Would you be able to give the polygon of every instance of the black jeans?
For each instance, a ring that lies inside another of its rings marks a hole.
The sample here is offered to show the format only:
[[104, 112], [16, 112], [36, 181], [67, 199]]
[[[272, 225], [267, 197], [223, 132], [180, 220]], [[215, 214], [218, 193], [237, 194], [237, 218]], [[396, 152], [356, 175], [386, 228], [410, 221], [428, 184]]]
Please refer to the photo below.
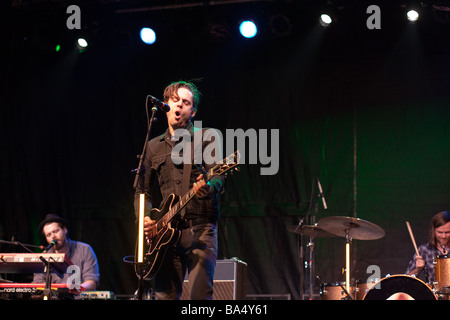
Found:
[[184, 277], [188, 271], [188, 276], [191, 300], [211, 300], [213, 293], [213, 283], [214, 273], [217, 257], [217, 228], [215, 224], [211, 223], [205, 223], [182, 229], [180, 240], [175, 247], [169, 248], [163, 263], [158, 273], [155, 278], [156, 291], [155, 296], [157, 300], [175, 300], [180, 299], [183, 287]]

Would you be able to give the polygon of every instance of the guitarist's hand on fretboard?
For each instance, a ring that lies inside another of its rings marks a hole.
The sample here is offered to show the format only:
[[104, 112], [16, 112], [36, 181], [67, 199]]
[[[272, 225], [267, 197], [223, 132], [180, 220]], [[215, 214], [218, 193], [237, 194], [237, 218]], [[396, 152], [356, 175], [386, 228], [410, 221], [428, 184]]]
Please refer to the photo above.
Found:
[[204, 174], [200, 174], [197, 178], [197, 180], [193, 185], [193, 191], [196, 196], [201, 199], [202, 198], [204, 198], [210, 195], [211, 193], [211, 186], [204, 180], [203, 175]]

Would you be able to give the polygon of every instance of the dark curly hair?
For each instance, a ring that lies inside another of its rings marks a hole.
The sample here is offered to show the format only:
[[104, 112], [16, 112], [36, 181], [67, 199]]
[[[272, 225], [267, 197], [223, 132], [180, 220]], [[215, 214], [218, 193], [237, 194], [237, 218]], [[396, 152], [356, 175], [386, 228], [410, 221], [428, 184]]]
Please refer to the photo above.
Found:
[[193, 95], [193, 106], [196, 111], [197, 111], [198, 105], [200, 102], [202, 94], [201, 93], [198, 89], [196, 85], [191, 82], [181, 81], [176, 81], [178, 82], [173, 82], [166, 87], [164, 91], [164, 102], [168, 102], [170, 98], [174, 96], [178, 97], [177, 93], [179, 88], [184, 88], [190, 91]]

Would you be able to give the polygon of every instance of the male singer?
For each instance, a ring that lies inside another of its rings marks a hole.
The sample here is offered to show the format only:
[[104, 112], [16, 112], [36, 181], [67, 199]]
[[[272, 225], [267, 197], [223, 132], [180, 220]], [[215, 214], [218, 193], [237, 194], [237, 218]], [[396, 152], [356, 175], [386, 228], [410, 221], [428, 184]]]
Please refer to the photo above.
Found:
[[[181, 237], [175, 246], [169, 248], [162, 266], [155, 277], [156, 299], [175, 300], [180, 298], [182, 292], [184, 276], [188, 272], [191, 292], [190, 299], [195, 300], [205, 300], [212, 299], [214, 271], [217, 257], [217, 228], [219, 217], [219, 197], [222, 189], [223, 177], [215, 177], [207, 182], [203, 179], [202, 170], [192, 163], [190, 176], [186, 179], [183, 175], [185, 168], [184, 163], [179, 164], [173, 159], [172, 151], [182, 139], [176, 133], [188, 131], [191, 136], [202, 131], [194, 128], [191, 121], [196, 114], [201, 95], [196, 86], [191, 82], [178, 81], [171, 84], [164, 89], [164, 102], [169, 105], [170, 110], [166, 112], [168, 127], [165, 133], [151, 140], [148, 144], [144, 161], [145, 175], [143, 187], [139, 186], [136, 191], [136, 195], [145, 192], [147, 201], [146, 206], [147, 212], [144, 223], [144, 230], [147, 237], [150, 228], [158, 217], [148, 217], [149, 211], [152, 205], [157, 206], [155, 192], [166, 199], [171, 193], [181, 196], [188, 190], [182, 190], [187, 180], [189, 188], [193, 189], [195, 195], [187, 205], [183, 218], [179, 223], [178, 227], [181, 231]], [[207, 145], [219, 151], [221, 142], [209, 137], [204, 137], [200, 146], [203, 150]], [[214, 165], [205, 161], [206, 171]], [[201, 149], [194, 152], [202, 152]]]

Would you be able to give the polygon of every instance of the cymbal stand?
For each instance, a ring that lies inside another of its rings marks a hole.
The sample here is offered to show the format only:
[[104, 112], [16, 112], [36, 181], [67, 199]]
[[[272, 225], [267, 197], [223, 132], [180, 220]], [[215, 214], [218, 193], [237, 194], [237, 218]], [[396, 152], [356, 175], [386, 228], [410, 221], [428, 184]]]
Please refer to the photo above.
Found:
[[303, 298], [304, 292], [303, 283], [304, 285], [304, 273], [303, 268], [304, 270], [303, 262], [304, 258], [303, 245], [303, 236], [301, 232], [300, 231], [303, 225], [306, 216], [302, 218], [301, 218], [294, 232], [298, 235], [297, 239], [297, 243], [299, 254], [299, 263], [300, 283], [299, 281], [300, 290], [299, 295], [300, 293], [300, 300], [304, 299]]
[[[311, 194], [311, 199], [309, 207], [307, 212], [305, 216], [301, 218], [294, 232], [298, 234], [299, 259], [300, 275], [300, 299], [303, 299], [304, 291], [303, 284], [304, 286], [304, 276], [303, 267], [304, 269], [303, 262], [304, 258], [303, 247], [303, 236], [301, 230], [303, 226], [305, 219], [309, 219], [311, 221], [315, 221], [314, 217], [310, 217], [310, 213], [313, 206], [315, 206], [315, 210], [317, 214], [318, 208], [317, 199], [314, 199], [313, 195], [314, 193], [314, 187], [315, 185], [313, 180], [313, 184]], [[311, 237], [307, 247], [310, 247], [310, 259], [309, 263], [310, 273], [309, 277], [310, 283], [309, 282], [310, 290], [310, 300], [312, 300], [312, 266], [314, 242]], [[321, 193], [317, 196], [320, 197]]]
[[313, 275], [313, 265], [314, 245], [314, 237], [310, 237], [310, 240], [307, 246], [309, 247], [309, 291], [309, 300], [313, 300], [312, 296], [313, 294], [313, 279], [312, 281]]
[[342, 289], [343, 291], [346, 295], [346, 297], [341, 299], [342, 300], [354, 300], [353, 297], [346, 288], [347, 287], [344, 287], [340, 282], [339, 285]]

